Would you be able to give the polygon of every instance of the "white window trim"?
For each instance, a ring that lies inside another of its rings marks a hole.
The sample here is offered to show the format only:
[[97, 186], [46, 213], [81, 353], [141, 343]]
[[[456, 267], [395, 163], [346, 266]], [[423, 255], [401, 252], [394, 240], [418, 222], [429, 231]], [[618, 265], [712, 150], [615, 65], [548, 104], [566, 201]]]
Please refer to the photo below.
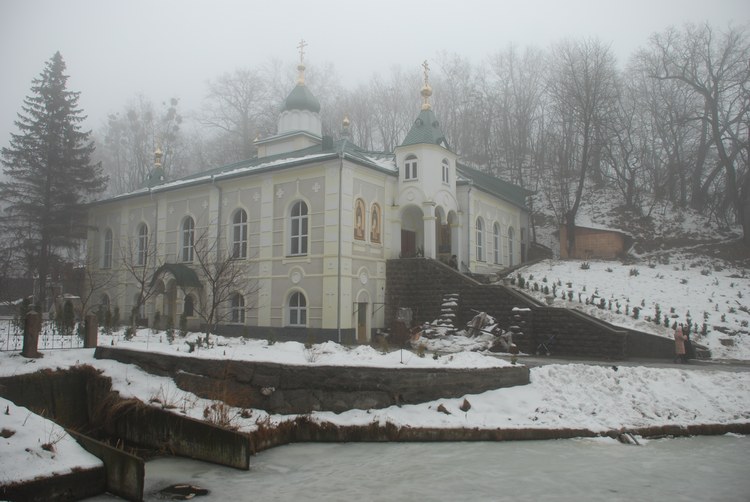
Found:
[[[310, 212], [308, 204], [302, 200], [296, 200], [292, 205], [289, 212], [289, 238], [288, 243], [289, 257], [296, 257], [307, 256], [309, 252], [309, 214]], [[298, 204], [303, 204], [306, 210], [305, 215], [293, 216], [294, 207]], [[295, 221], [299, 222], [298, 229], [298, 235], [293, 232]], [[296, 238], [298, 241], [298, 251], [294, 252], [294, 245]], [[304, 221], [305, 232], [302, 231]]]
[[[183, 220], [180, 231], [181, 246], [180, 253], [180, 261], [184, 263], [192, 263], [194, 259], [195, 231], [195, 220], [189, 216]], [[186, 229], [186, 224], [189, 220], [192, 224], [190, 229]], [[189, 242], [185, 237], [189, 235], [190, 237]]]
[[[231, 231], [231, 249], [233, 259], [243, 259], [247, 258], [248, 250], [248, 217], [247, 212], [243, 208], [239, 208], [232, 214]], [[238, 222], [236, 220], [238, 215], [244, 214], [244, 221]], [[239, 253], [235, 253], [236, 246], [239, 246]], [[236, 237], [239, 231], [239, 239]]]

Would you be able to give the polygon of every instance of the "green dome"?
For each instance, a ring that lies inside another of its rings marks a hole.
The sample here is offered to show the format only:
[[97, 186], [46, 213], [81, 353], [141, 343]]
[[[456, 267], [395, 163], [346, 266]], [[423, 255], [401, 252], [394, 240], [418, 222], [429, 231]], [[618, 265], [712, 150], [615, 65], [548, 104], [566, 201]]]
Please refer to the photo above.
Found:
[[443, 145], [447, 147], [447, 142], [438, 122], [434, 112], [430, 109], [425, 110], [423, 109], [409, 131], [401, 145], [402, 146], [412, 145], [425, 143]]
[[320, 104], [308, 88], [303, 84], [298, 84], [291, 92], [284, 102], [283, 111], [298, 110], [306, 110], [316, 113], [320, 113]]

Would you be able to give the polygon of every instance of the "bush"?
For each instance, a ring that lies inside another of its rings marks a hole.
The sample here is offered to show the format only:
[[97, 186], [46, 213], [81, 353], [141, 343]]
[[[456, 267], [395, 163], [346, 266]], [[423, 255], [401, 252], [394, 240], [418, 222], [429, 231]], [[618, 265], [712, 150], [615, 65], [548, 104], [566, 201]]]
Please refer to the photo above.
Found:
[[585, 270], [589, 270], [590, 268], [590, 264], [586, 261], [585, 261], [581, 263], [580, 268], [580, 269]]
[[631, 276], [638, 276], [639, 274], [639, 273], [638, 269], [634, 267], [630, 269], [629, 274]]
[[132, 326], [128, 326], [125, 330], [124, 334], [124, 338], [129, 341], [133, 339], [135, 335], [136, 329]]

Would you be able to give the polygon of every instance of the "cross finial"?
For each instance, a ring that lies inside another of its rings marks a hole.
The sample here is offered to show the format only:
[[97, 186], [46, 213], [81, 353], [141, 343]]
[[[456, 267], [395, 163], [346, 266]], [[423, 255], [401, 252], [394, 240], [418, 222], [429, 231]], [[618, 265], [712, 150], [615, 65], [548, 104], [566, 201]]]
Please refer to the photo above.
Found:
[[424, 84], [420, 93], [423, 98], [422, 110], [430, 110], [431, 106], [429, 102], [429, 98], [432, 94], [432, 90], [429, 84], [429, 65], [426, 59], [422, 65], [424, 72]]
[[303, 40], [305, 39], [301, 39], [300, 42], [297, 47], [299, 49], [300, 57], [300, 62], [304, 62], [304, 49], [308, 44]]
[[424, 71], [424, 79], [425, 85], [428, 85], [429, 81], [429, 69], [430, 71], [429, 65], [427, 60], [425, 60], [421, 66], [423, 67]]

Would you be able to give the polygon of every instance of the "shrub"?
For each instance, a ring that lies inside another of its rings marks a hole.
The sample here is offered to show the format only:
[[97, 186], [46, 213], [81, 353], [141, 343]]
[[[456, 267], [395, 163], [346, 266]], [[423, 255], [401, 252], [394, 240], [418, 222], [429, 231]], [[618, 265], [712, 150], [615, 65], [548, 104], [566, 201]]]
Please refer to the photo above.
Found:
[[585, 261], [580, 264], [580, 269], [585, 270], [589, 270], [590, 268], [590, 264], [586, 261]]
[[129, 341], [132, 340], [135, 335], [136, 329], [132, 326], [128, 326], [125, 330], [124, 334], [124, 338]]
[[634, 267], [630, 269], [629, 274], [631, 276], [638, 276], [639, 274], [639, 273], [638, 269]]
[[634, 307], [633, 308], [633, 317], [634, 319], [638, 319], [639, 317], [640, 308], [636, 306]]
[[173, 320], [171, 316], [170, 315], [167, 319], [166, 324], [166, 337], [169, 344], [173, 343], [175, 339], [175, 332]]

